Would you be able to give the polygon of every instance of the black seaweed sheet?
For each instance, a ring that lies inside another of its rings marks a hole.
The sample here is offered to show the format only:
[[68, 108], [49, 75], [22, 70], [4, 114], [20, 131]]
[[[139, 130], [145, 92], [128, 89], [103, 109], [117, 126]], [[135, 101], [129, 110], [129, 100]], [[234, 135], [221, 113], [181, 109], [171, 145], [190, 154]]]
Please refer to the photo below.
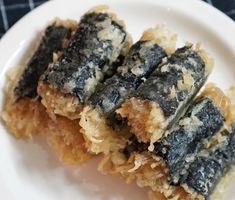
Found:
[[162, 48], [152, 41], [139, 41], [134, 44], [131, 48], [124, 61], [123, 65], [119, 68], [117, 73], [111, 78], [106, 80], [102, 88], [96, 92], [92, 95], [89, 101], [90, 104], [95, 107], [100, 111], [106, 114], [109, 114], [115, 110], [129, 95], [132, 92], [143, 82], [143, 78], [147, 78], [152, 71], [159, 65], [164, 57], [166, 57], [166, 53]]
[[[77, 30], [67, 49], [63, 53], [59, 60], [52, 65], [45, 74], [44, 81], [52, 85], [65, 93], [78, 97], [80, 103], [84, 103], [94, 90], [98, 83], [104, 79], [104, 76], [110, 76], [116, 71], [114, 63], [120, 54], [121, 48], [124, 45], [127, 35], [123, 28], [117, 23], [106, 13], [89, 13], [82, 17]], [[100, 40], [102, 31], [104, 35], [108, 34], [111, 39]], [[115, 58], [114, 54], [118, 54]]]
[[211, 194], [219, 181], [231, 167], [235, 162], [235, 124], [233, 124], [231, 134], [227, 131], [224, 132], [224, 135], [227, 135], [225, 140], [212, 148], [203, 150], [197, 157], [195, 161], [193, 162], [188, 170], [189, 174], [182, 182], [192, 189], [198, 193], [202, 195], [207, 199], [209, 199]]
[[201, 97], [193, 102], [193, 103], [189, 108], [186, 114], [180, 120], [174, 128], [172, 132], [171, 130], [168, 135], [159, 142], [155, 143], [155, 147], [154, 152], [162, 157], [166, 161], [169, 171], [170, 182], [174, 184], [178, 184], [180, 179], [182, 179], [186, 174], [187, 169], [191, 163], [195, 160], [197, 153], [202, 149], [204, 144], [214, 135], [217, 133], [222, 126], [224, 122], [224, 118], [221, 113], [219, 109], [213, 104], [212, 100], [207, 97]]
[[[163, 111], [165, 117], [167, 118], [171, 117], [172, 121], [169, 122], [168, 129], [179, 118], [182, 113], [187, 107], [192, 99], [194, 97], [205, 82], [208, 75], [205, 69], [205, 63], [197, 52], [193, 50], [191, 46], [186, 46], [176, 50], [176, 52], [169, 57], [166, 62], [163, 66], [156, 69], [147, 80], [146, 82], [139, 87], [137, 91], [135, 96], [144, 100], [149, 100], [157, 103]], [[188, 89], [183, 89], [179, 88], [178, 81], [182, 81], [184, 75], [183, 70], [189, 70], [194, 81], [193, 85]], [[176, 94], [175, 97], [171, 97], [172, 88], [174, 89]]]
[[26, 68], [21, 76], [19, 81], [15, 89], [14, 90], [14, 94], [17, 100], [18, 99], [25, 97], [33, 98], [37, 97], [37, 87], [40, 76], [44, 73], [48, 66], [53, 60], [53, 53], [56, 52], [61, 51], [63, 48], [63, 43], [66, 38], [70, 38], [71, 32], [72, 31], [62, 26], [58, 26], [52, 25], [46, 29], [43, 37], [38, 48], [28, 63]]

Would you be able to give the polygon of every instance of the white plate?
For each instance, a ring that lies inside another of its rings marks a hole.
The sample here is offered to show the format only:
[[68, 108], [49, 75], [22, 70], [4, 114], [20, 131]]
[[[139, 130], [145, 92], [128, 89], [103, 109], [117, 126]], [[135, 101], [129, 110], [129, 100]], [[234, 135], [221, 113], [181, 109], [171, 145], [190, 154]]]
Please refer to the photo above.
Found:
[[[101, 4], [108, 4], [118, 15], [118, 17], [124, 19], [128, 30], [136, 41], [144, 30], [159, 23], [165, 23], [173, 30], [177, 32], [182, 39], [194, 42], [200, 42], [215, 59], [215, 68], [210, 79], [222, 88], [228, 88], [231, 84], [235, 84], [235, 46], [234, 42], [235, 30], [235, 24], [227, 17], [217, 10], [200, 1], [194, 0], [127, 0], [92, 0], [88, 1], [76, 0], [57, 0], [46, 3], [27, 15], [22, 19], [13, 27], [7, 33], [0, 42], [0, 61], [1, 65], [0, 84], [1, 91], [0, 96], [0, 103], [2, 103], [3, 92], [2, 92], [5, 76], [5, 71], [11, 67], [21, 63], [25, 63], [30, 42], [37, 37], [37, 33], [44, 27], [47, 21], [55, 17], [78, 19], [86, 11], [93, 6]], [[21, 141], [17, 141], [8, 134], [2, 125], [0, 125], [0, 145], [1, 149], [0, 158], [0, 198], [7, 200], [64, 200], [73, 199], [86, 200], [90, 199], [99, 200], [125, 200], [130, 199], [141, 200], [146, 199], [146, 190], [142, 190], [133, 184], [127, 186], [123, 181], [116, 177], [104, 176], [99, 174], [96, 169], [96, 159], [83, 166], [64, 166], [59, 163], [52, 152], [48, 148], [43, 139], [38, 139], [32, 142]], [[229, 200], [235, 199], [235, 192], [231, 189], [235, 186], [231, 183], [224, 196], [224, 199]]]

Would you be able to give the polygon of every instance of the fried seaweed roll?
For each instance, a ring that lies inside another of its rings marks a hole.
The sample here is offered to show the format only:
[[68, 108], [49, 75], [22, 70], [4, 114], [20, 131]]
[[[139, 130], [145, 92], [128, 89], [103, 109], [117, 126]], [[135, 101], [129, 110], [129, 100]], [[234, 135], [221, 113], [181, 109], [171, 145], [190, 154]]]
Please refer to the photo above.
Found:
[[223, 109], [220, 104], [228, 104], [229, 99], [221, 94], [221, 100], [219, 101], [214, 98], [214, 101], [210, 94], [215, 91], [218, 93], [223, 93], [219, 89], [213, 88], [210, 86], [204, 90], [202, 97], [198, 97], [189, 108], [185, 115], [184, 115], [173, 129], [173, 131], [170, 131], [166, 137], [162, 139], [159, 143], [154, 143], [155, 147], [154, 152], [158, 155], [162, 157], [166, 162], [169, 170], [170, 179], [169, 181], [173, 184], [179, 184], [180, 179], [184, 177], [190, 164], [194, 161], [195, 158], [198, 153], [203, 147], [220, 129], [223, 126], [225, 117], [226, 117], [227, 113], [223, 113]]
[[[223, 91], [212, 85], [208, 85], [204, 91], [193, 102], [188, 109], [184, 117], [181, 118], [171, 130], [169, 130], [166, 136], [158, 142], [154, 144], [156, 151], [161, 152], [161, 154], [150, 151], [148, 151], [148, 143], [139, 142], [137, 138], [135, 137], [130, 138], [125, 148], [111, 153], [104, 157], [99, 166], [99, 170], [106, 174], [112, 174], [122, 176], [128, 183], [135, 180], [140, 187], [150, 187], [152, 190], [150, 199], [156, 199], [158, 196], [160, 200], [167, 199], [183, 200], [190, 199], [205, 199], [201, 194], [187, 190], [181, 185], [181, 182], [186, 179], [191, 164], [196, 160], [200, 150], [206, 147], [208, 143], [213, 144], [212, 140], [212, 136], [219, 140], [217, 135], [223, 127], [228, 127], [234, 119], [233, 114], [234, 103], [231, 103], [231, 99], [224, 95]], [[179, 130], [183, 130], [183, 134], [181, 134]], [[170, 149], [171, 153], [167, 154]]]
[[116, 112], [122, 116], [122, 118], [127, 118], [128, 124], [131, 128], [132, 133], [136, 135], [139, 141], [146, 142], [151, 142], [150, 149], [153, 150], [153, 143], [162, 138], [166, 129], [170, 129], [173, 125], [185, 111], [193, 97], [196, 95], [207, 79], [212, 67], [212, 61], [203, 50], [199, 49], [199, 47], [193, 48], [192, 44], [178, 49], [166, 60], [164, 64], [157, 68], [151, 75], [137, 90], [133, 98], [126, 100]]
[[[176, 39], [176, 35], [171, 33], [163, 26], [157, 26], [156, 28], [145, 31], [141, 39], [132, 46], [125, 59], [123, 64], [118, 69], [116, 74], [105, 82], [103, 87], [92, 95], [88, 103], [97, 109], [101, 112], [107, 115], [113, 112], [124, 100], [130, 93], [137, 89], [137, 88], [153, 71], [161, 63], [163, 58], [167, 56], [166, 51], [170, 52], [174, 51], [175, 47]], [[163, 44], [163, 38], [164, 36], [165, 43], [172, 42], [172, 46], [165, 50], [163, 49], [167, 46]], [[152, 32], [152, 36], [147, 36]], [[160, 46], [162, 43], [163, 47]]]
[[188, 175], [181, 182], [185, 189], [190, 191], [195, 192], [201, 195], [206, 199], [210, 199], [210, 196], [219, 181], [229, 170], [233, 166], [235, 162], [235, 124], [233, 124], [230, 131], [225, 129], [222, 134], [224, 137], [222, 141], [216, 145], [211, 147], [212, 148], [202, 150], [196, 158], [195, 160], [190, 166], [188, 170]]
[[81, 110], [89, 97], [95, 90], [97, 85], [102, 82], [105, 78], [110, 76], [116, 72], [117, 63], [119, 58], [125, 54], [130, 44], [130, 37], [126, 32], [123, 22], [117, 19], [114, 14], [103, 12], [102, 8], [97, 8], [88, 12], [82, 17], [77, 30], [74, 35], [68, 46], [58, 60], [49, 66], [48, 70], [43, 75], [38, 88], [39, 93], [42, 98], [42, 102], [51, 116], [57, 114], [72, 119], [77, 119]]
[[[167, 55], [166, 51], [170, 52], [174, 51], [176, 42], [176, 34], [172, 33], [163, 26], [158, 26], [155, 28], [149, 29], [145, 31], [141, 39], [133, 45], [124, 60], [123, 64], [119, 66], [115, 75], [105, 81], [102, 87], [93, 94], [88, 101], [88, 104], [81, 113], [81, 117], [80, 124], [82, 128], [82, 132], [87, 142], [87, 146], [90, 151], [97, 153], [103, 152], [107, 154], [110, 150], [119, 149], [125, 144], [125, 137], [120, 137], [127, 133], [123, 129], [119, 132], [113, 128], [114, 121], [110, 121], [115, 110], [124, 100], [130, 96], [132, 92], [136, 90], [139, 85], [156, 69]], [[170, 44], [172, 46], [166, 46]]]
[[5, 102], [3, 110], [2, 117], [5, 122], [8, 129], [13, 134], [18, 138], [26, 136], [28, 137], [39, 132], [44, 132], [48, 119], [45, 109], [41, 104], [38, 97], [37, 91], [37, 87], [40, 76], [44, 73], [48, 66], [63, 50], [67, 44], [75, 27], [75, 22], [69, 20], [65, 21], [57, 19], [47, 27], [37, 48], [37, 49], [27, 64], [25, 68], [20, 67], [12, 69], [8, 74], [8, 79], [6, 90]]
[[77, 22], [69, 20], [66, 21], [57, 19], [49, 26], [48, 26], [36, 51], [28, 63], [25, 69], [21, 73], [15, 69], [9, 76], [8, 86], [6, 89], [6, 96], [4, 108], [2, 115], [3, 120], [6, 122], [6, 125], [10, 132], [14, 134], [17, 138], [26, 137], [31, 137], [36, 134], [43, 133], [49, 144], [55, 151], [61, 161], [68, 164], [80, 163], [85, 161], [92, 156], [86, 151], [85, 145], [84, 147], [85, 142], [81, 134], [79, 134], [80, 128], [77, 121], [72, 121], [62, 117], [58, 117], [52, 120], [47, 113], [45, 107], [41, 104], [39, 94], [38, 96], [37, 89], [38, 81], [43, 72], [45, 71], [50, 63], [58, 59], [64, 49], [67, 45], [74, 32], [77, 27]]

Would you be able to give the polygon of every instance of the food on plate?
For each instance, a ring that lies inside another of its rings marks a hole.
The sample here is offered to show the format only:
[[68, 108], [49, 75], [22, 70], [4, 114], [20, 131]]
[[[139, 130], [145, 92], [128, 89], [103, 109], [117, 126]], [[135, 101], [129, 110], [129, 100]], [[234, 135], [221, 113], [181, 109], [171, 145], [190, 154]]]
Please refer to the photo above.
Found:
[[103, 153], [107, 154], [109, 151], [113, 151], [120, 148], [121, 146], [125, 145], [126, 139], [129, 135], [126, 129], [126, 126], [122, 127], [115, 118], [115, 111], [125, 99], [129, 98], [139, 85], [145, 81], [149, 76], [161, 63], [163, 58], [166, 58], [167, 53], [174, 51], [176, 43], [176, 34], [172, 33], [164, 26], [160, 25], [156, 27], [146, 30], [139, 41], [132, 45], [124, 60], [123, 64], [117, 68], [117, 72], [111, 78], [107, 79], [101, 87], [90, 97], [86, 106], [81, 113], [81, 117], [80, 124], [82, 128], [81, 131], [83, 134], [86, 141], [86, 145], [89, 150], [94, 153]]
[[120, 114], [123, 118], [127, 118], [128, 124], [131, 128], [131, 132], [135, 134], [140, 141], [146, 142], [150, 142], [150, 149], [153, 150], [153, 143], [162, 138], [166, 129], [171, 128], [179, 118], [186, 110], [191, 100], [193, 99], [205, 82], [212, 69], [212, 61], [203, 50], [198, 47], [194, 49], [192, 45], [186, 45], [185, 47], [179, 48], [169, 57], [167, 59], [163, 65], [155, 70], [150, 76], [137, 90], [132, 98], [127, 100], [122, 104], [121, 108], [117, 109], [116, 113]]
[[130, 37], [126, 31], [123, 21], [118, 20], [115, 14], [106, 12], [103, 8], [98, 7], [87, 12], [81, 19], [78, 25], [78, 27], [67, 47], [57, 61], [50, 65], [47, 70], [43, 75], [39, 84], [38, 90], [39, 94], [42, 98], [43, 105], [47, 108], [47, 112], [53, 117], [53, 115], [59, 115], [64, 116], [72, 120], [80, 118], [80, 112], [84, 106], [87, 100], [95, 90], [97, 86], [101, 83], [108, 77], [115, 73], [116, 69], [129, 47], [131, 43]]
[[[154, 153], [158, 155], [164, 159], [167, 164], [169, 171], [170, 177], [169, 181], [176, 185], [182, 179], [183, 179], [189, 166], [191, 162], [193, 162], [198, 152], [202, 149], [203, 145], [211, 139], [220, 129], [224, 125], [224, 121], [230, 109], [229, 104], [229, 100], [219, 89], [212, 86], [210, 86], [204, 90], [202, 96], [198, 97], [189, 108], [184, 116], [181, 118], [176, 126], [174, 126], [173, 130], [168, 132], [166, 137], [159, 142], [155, 143]], [[216, 91], [217, 94], [213, 93]]]
[[[231, 127], [235, 120], [234, 110], [234, 90], [230, 89], [230, 95], [226, 95], [218, 88], [213, 85], [209, 84], [197, 98], [193, 101], [185, 114], [167, 134], [164, 138], [154, 144], [154, 151], [148, 151], [148, 143], [139, 142], [135, 136], [131, 137], [125, 148], [111, 153], [103, 158], [98, 168], [102, 173], [118, 175], [124, 178], [127, 182], [136, 181], [140, 187], [149, 187], [153, 190], [150, 193], [151, 199], [157, 199], [158, 196], [161, 199], [205, 199], [209, 197], [200, 192], [200, 177], [198, 175], [198, 182], [194, 184], [193, 178], [190, 178], [190, 173], [193, 173], [192, 167], [195, 168], [195, 173], [199, 173], [200, 169], [196, 168], [197, 162], [203, 152], [208, 151], [219, 143], [225, 140], [223, 136], [225, 132], [231, 132]], [[223, 175], [211, 179], [213, 184], [208, 187], [209, 195], [218, 182], [216, 182]], [[208, 177], [203, 180], [205, 185], [209, 182]], [[232, 159], [232, 151], [229, 159]], [[225, 147], [229, 149], [231, 147], [227, 146]], [[216, 173], [220, 174], [220, 170]], [[187, 182], [191, 179], [191, 183]], [[189, 190], [189, 184], [191, 184]]]
[[198, 44], [194, 45], [188, 42], [181, 47], [177, 47], [177, 35], [173, 33], [163, 24], [146, 30], [138, 41], [132, 45], [131, 36], [127, 32], [124, 22], [118, 19], [115, 14], [107, 12], [107, 6], [98, 6], [85, 13], [78, 24], [76, 21], [56, 19], [47, 26], [34, 53], [25, 67], [17, 67], [9, 72], [5, 92], [5, 100], [1, 116], [8, 130], [18, 138], [29, 138], [36, 134], [42, 134], [63, 163], [70, 164], [83, 163], [97, 154], [102, 154], [98, 169], [104, 174], [109, 174], [121, 176], [128, 182], [135, 181], [139, 187], [149, 187], [149, 200], [202, 200], [212, 198], [222, 187], [226, 178], [235, 161], [235, 87], [232, 87], [225, 93], [213, 84], [208, 84], [201, 90], [212, 71], [213, 61], [203, 48]]
[[116, 18], [115, 14], [106, 12], [107, 7], [96, 7], [88, 12], [82, 17], [72, 38], [67, 47], [59, 58], [49, 66], [47, 71], [41, 77], [38, 88], [38, 92], [42, 98], [41, 102], [45, 107], [51, 118], [58, 127], [49, 125], [49, 130], [47, 136], [49, 144], [55, 151], [63, 162], [71, 164], [85, 162], [91, 155], [85, 145], [86, 144], [81, 133], [79, 124], [80, 112], [90, 96], [102, 83], [106, 79], [116, 72], [117, 66], [122, 63], [124, 57], [132, 42], [130, 36], [126, 33], [124, 23]]
[[230, 130], [224, 130], [222, 133], [223, 137], [224, 137], [222, 141], [217, 144], [209, 149], [203, 149], [198, 155], [194, 161], [189, 167], [187, 176], [180, 182], [187, 190], [198, 193], [207, 199], [210, 195], [218, 182], [232, 166], [235, 162], [235, 123], [230, 128]]
[[[25, 67], [20, 66], [11, 70], [7, 75], [8, 81], [5, 90], [5, 100], [3, 110], [2, 117], [9, 131], [13, 134], [18, 138], [23, 137], [29, 137], [40, 132], [45, 132], [44, 128], [47, 127], [47, 122], [49, 119], [46, 113], [44, 106], [40, 102], [40, 98], [37, 92], [37, 87], [40, 77], [44, 72], [52, 61], [58, 57], [66, 46], [71, 36], [76, 24], [74, 21], [57, 19], [52, 21], [43, 34], [40, 42], [36, 50]], [[36, 49], [36, 44], [34, 44], [34, 45]]]

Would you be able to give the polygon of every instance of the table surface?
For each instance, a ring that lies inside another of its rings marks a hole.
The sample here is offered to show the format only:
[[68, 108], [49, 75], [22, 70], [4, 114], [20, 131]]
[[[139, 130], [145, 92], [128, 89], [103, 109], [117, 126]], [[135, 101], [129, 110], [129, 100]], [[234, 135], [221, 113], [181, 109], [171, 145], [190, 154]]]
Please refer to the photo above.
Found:
[[[0, 10], [1, 14], [0, 19], [0, 39], [8, 29], [17, 21], [27, 13], [33, 9], [47, 1], [48, 0], [0, 0]], [[233, 19], [235, 20], [235, 0], [203, 0], [206, 2], [219, 9], [229, 16]]]

